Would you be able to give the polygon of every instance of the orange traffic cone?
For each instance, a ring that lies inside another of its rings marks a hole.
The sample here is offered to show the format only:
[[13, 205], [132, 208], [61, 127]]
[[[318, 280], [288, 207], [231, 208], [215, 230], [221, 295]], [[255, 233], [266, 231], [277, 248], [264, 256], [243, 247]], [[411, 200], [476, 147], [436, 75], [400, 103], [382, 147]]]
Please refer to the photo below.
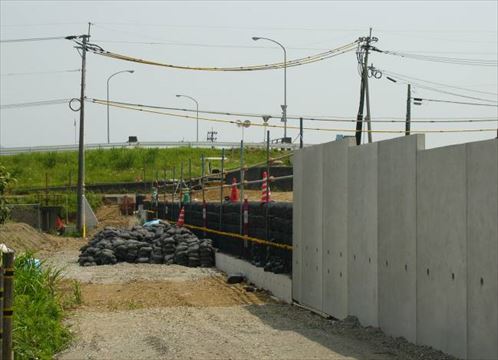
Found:
[[184, 211], [184, 207], [182, 207], [180, 212], [178, 220], [176, 224], [178, 227], [182, 227], [184, 224], [184, 215], [185, 217]]
[[235, 177], [233, 177], [232, 180], [232, 184], [230, 197], [230, 201], [233, 202], [237, 202], [239, 199], [239, 192], [237, 186], [237, 181]]
[[263, 203], [267, 203], [271, 201], [271, 193], [270, 188], [268, 183], [267, 185], [267, 176], [268, 176], [266, 171], [263, 172], [262, 192], [261, 202]]

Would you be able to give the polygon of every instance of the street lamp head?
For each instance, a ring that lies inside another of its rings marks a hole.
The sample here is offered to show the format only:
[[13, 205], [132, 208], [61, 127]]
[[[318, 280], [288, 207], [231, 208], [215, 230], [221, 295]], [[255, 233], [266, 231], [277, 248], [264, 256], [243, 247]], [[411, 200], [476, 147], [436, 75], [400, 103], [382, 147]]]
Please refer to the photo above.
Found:
[[134, 72], [134, 70], [128, 70], [129, 73], [133, 74]]
[[176, 97], [181, 97], [181, 95], [177, 94]]
[[252, 40], [256, 41], [262, 39], [259, 37], [252, 37]]

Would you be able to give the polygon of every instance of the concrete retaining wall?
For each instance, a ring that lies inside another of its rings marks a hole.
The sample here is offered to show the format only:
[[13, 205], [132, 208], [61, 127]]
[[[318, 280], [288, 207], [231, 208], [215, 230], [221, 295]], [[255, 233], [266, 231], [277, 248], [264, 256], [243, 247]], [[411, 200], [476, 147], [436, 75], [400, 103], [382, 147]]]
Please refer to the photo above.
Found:
[[280, 300], [288, 303], [292, 303], [292, 281], [290, 276], [282, 274], [276, 274], [269, 272], [265, 272], [262, 268], [254, 266], [246, 261], [236, 258], [230, 255], [217, 252], [215, 255], [216, 267], [226, 273], [241, 273], [246, 277], [247, 281], [253, 283], [258, 287], [269, 291]]
[[379, 326], [389, 335], [402, 336], [412, 342], [428, 345], [460, 358], [479, 359], [498, 359], [498, 139], [434, 149], [424, 150], [424, 136], [416, 135], [356, 147], [348, 139], [299, 150], [294, 157], [295, 190], [294, 210], [293, 299], [320, 312], [341, 318], [351, 315], [357, 316], [363, 325]]

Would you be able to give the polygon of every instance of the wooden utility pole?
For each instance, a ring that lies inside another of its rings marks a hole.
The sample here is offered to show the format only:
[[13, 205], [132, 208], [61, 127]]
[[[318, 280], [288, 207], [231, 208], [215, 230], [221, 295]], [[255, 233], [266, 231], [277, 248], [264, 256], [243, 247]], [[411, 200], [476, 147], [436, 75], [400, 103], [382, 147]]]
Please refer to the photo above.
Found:
[[406, 136], [410, 135], [410, 131], [411, 113], [411, 86], [409, 83], [407, 86], [407, 104], [406, 117], [405, 130], [405, 134]]

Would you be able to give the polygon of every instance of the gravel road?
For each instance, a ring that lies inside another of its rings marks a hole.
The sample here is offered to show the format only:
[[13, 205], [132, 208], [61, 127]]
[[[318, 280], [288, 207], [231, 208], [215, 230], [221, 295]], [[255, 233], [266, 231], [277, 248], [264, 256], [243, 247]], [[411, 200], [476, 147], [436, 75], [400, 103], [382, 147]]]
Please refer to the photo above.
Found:
[[64, 268], [64, 277], [81, 282], [83, 304], [72, 312], [68, 320], [75, 337], [71, 346], [58, 355], [57, 359], [221, 359], [358, 359], [362, 360], [391, 359], [451, 359], [442, 353], [385, 336], [378, 329], [361, 327], [353, 318], [348, 321], [332, 321], [295, 306], [277, 302], [266, 293], [242, 284], [227, 285], [223, 274], [214, 269], [190, 268], [175, 265], [123, 264], [80, 268], [77, 263], [78, 252], [74, 250], [64, 250], [54, 253], [48, 260], [49, 264]]

